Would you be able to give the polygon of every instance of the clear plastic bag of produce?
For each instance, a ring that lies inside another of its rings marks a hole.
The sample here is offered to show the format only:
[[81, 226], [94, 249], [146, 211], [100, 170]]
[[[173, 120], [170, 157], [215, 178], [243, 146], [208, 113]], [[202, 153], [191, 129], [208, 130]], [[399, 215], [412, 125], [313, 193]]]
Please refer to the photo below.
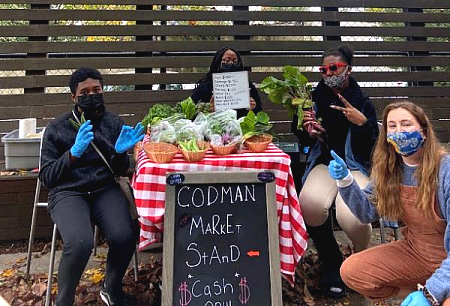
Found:
[[236, 111], [232, 109], [228, 109], [228, 110], [214, 112], [207, 115], [207, 123], [205, 133], [205, 137], [206, 135], [207, 139], [211, 139], [211, 135], [216, 134], [222, 135], [224, 132], [224, 127], [227, 122], [237, 119], [237, 115]]
[[175, 143], [176, 138], [174, 126], [168, 121], [167, 120], [163, 120], [151, 127], [150, 140], [153, 142], [160, 142]]
[[200, 116], [197, 116], [196, 120], [192, 121], [186, 119], [182, 119], [177, 121], [173, 125], [175, 129], [175, 137], [177, 142], [182, 141], [188, 141], [192, 139], [203, 140], [204, 138], [204, 130], [206, 126], [206, 120]]
[[221, 112], [216, 112], [208, 116], [208, 122], [205, 133], [207, 139], [210, 140], [211, 144], [215, 146], [224, 146], [236, 143], [239, 143], [242, 139], [242, 133], [239, 122], [237, 119], [236, 110], [226, 110]]

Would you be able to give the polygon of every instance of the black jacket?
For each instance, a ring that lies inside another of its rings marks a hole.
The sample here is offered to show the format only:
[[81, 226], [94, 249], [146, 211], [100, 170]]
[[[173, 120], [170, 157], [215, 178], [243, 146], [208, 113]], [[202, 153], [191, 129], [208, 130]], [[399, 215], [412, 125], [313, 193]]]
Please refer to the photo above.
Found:
[[[101, 189], [114, 183], [114, 176], [94, 148], [90, 144], [82, 155], [73, 162], [70, 161], [69, 152], [75, 142], [77, 131], [69, 122], [69, 118], [74, 119], [71, 111], [49, 122], [45, 130], [42, 145], [39, 178], [46, 187], [50, 189], [49, 196], [61, 191], [91, 192]], [[92, 121], [93, 127], [94, 137], [93, 141], [110, 164], [116, 175], [124, 175], [129, 166], [129, 160], [127, 152], [120, 154], [116, 153], [114, 147], [123, 126], [123, 120], [118, 116], [109, 112], [105, 112], [102, 116]]]
[[[197, 86], [193, 91], [191, 97], [196, 105], [200, 101], [205, 102], [209, 102], [212, 96], [213, 88], [213, 84], [212, 80], [205, 80], [207, 81], [200, 82]], [[249, 83], [250, 91], [250, 96], [256, 101], [256, 107], [252, 110], [255, 114], [262, 110], [262, 106], [261, 99], [257, 90], [255, 86], [251, 82]], [[248, 111], [247, 109], [237, 109], [237, 118], [243, 117], [247, 115]]]
[[363, 93], [356, 80], [351, 77], [349, 79], [349, 86], [343, 91], [342, 95], [351, 105], [363, 113], [366, 117], [367, 121], [364, 125], [360, 126], [351, 123], [344, 115], [341, 111], [331, 108], [330, 105], [345, 106], [331, 88], [324, 84], [323, 79], [318, 85], [312, 93], [312, 97], [315, 104], [316, 118], [322, 118], [322, 125], [326, 131], [326, 140], [327, 146], [317, 143], [317, 139], [309, 137], [309, 134], [305, 131], [297, 130], [297, 116], [295, 116], [291, 125], [291, 131], [299, 138], [299, 142], [304, 146], [308, 146], [313, 147], [319, 145], [321, 146], [321, 152], [320, 156], [316, 156], [315, 164], [321, 163], [328, 164], [331, 159], [330, 150], [333, 150], [344, 159], [345, 153], [345, 143], [349, 128], [351, 131], [351, 148], [354, 159], [366, 169], [370, 169], [371, 161], [371, 154], [378, 135], [378, 126], [375, 109], [369, 97]]

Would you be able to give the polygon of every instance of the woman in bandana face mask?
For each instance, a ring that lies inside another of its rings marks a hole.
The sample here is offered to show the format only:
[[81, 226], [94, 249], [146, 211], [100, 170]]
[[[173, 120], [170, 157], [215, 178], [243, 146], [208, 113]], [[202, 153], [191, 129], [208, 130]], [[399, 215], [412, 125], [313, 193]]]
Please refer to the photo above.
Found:
[[[336, 217], [340, 226], [353, 243], [354, 251], [358, 252], [367, 248], [370, 240], [371, 228], [370, 224], [360, 222], [350, 211], [338, 194], [338, 190], [334, 181], [328, 175], [327, 166], [332, 159], [329, 151], [334, 150], [339, 155], [344, 157], [357, 183], [364, 187], [368, 181], [368, 174], [371, 164], [371, 155], [378, 133], [378, 129], [375, 110], [372, 103], [368, 97], [364, 95], [356, 81], [351, 77], [353, 57], [353, 51], [349, 46], [344, 45], [337, 48], [325, 51], [322, 57], [322, 63], [319, 70], [322, 79], [312, 93], [312, 99], [314, 103], [314, 110], [304, 110], [303, 131], [297, 130], [298, 116], [294, 116], [291, 130], [298, 138], [302, 146], [311, 148], [302, 179], [303, 185], [299, 197], [300, 203], [309, 235], [317, 249], [320, 260], [322, 264], [321, 285], [325, 295], [336, 298], [342, 297], [345, 293], [345, 285], [339, 275], [339, 269], [343, 260], [339, 247], [333, 234], [329, 209], [334, 203], [336, 209]], [[296, 180], [303, 174], [293, 173]], [[321, 118], [320, 125], [315, 118]]]
[[381, 132], [374, 150], [370, 184], [363, 190], [354, 183], [352, 174], [348, 173], [347, 165], [337, 154], [329, 166], [330, 176], [336, 180], [340, 194], [346, 203], [362, 222], [373, 222], [381, 216], [389, 220], [401, 220], [406, 225], [402, 231], [403, 239], [371, 248], [363, 252], [351, 255], [341, 266], [341, 277], [349, 287], [376, 302], [395, 296], [405, 298], [400, 306], [450, 305], [450, 155], [440, 144], [423, 109], [410, 102], [399, 102], [388, 105], [384, 111]]
[[[213, 89], [212, 74], [215, 73], [228, 72], [243, 71], [244, 67], [239, 53], [231, 47], [224, 47], [216, 52], [207, 74], [203, 78], [199, 80], [193, 92], [191, 97], [196, 104], [200, 101], [210, 103], [210, 111], [214, 111], [214, 104]], [[250, 109], [256, 113], [262, 110], [262, 106], [261, 99], [258, 92], [253, 83], [249, 82], [250, 98], [249, 105], [251, 106], [247, 109], [237, 109], [237, 118], [242, 117], [246, 115]]]

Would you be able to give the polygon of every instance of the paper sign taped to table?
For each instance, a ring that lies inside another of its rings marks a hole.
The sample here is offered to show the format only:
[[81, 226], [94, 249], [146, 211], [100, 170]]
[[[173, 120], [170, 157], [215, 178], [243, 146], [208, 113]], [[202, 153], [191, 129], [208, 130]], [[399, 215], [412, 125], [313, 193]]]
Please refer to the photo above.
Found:
[[213, 90], [215, 110], [250, 108], [250, 95], [248, 73], [247, 71], [240, 71], [238, 72], [217, 73], [213, 74]]

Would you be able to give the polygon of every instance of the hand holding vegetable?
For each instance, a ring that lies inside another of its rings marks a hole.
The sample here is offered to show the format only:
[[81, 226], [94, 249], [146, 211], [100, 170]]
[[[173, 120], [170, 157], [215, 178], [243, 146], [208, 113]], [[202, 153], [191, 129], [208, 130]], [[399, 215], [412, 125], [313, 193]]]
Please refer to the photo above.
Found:
[[367, 122], [367, 119], [364, 114], [357, 109], [352, 106], [342, 95], [338, 94], [338, 96], [343, 103], [344, 103], [345, 107], [341, 107], [334, 105], [330, 105], [331, 108], [338, 110], [343, 112], [343, 113], [351, 123], [353, 123], [359, 126], [361, 126]]
[[340, 157], [339, 157], [332, 149], [331, 154], [334, 159], [330, 162], [328, 167], [330, 176], [335, 180], [341, 180], [345, 178], [349, 173], [347, 166], [344, 160]]
[[117, 140], [115, 145], [115, 149], [117, 153], [122, 153], [133, 147], [136, 143], [144, 138], [143, 131], [144, 129], [140, 122], [138, 122], [135, 127], [134, 129], [131, 127], [126, 125], [122, 126], [122, 129], [120, 134]]
[[311, 138], [316, 138], [320, 136], [325, 130], [317, 121], [315, 115], [315, 111], [311, 110], [312, 111], [303, 110], [304, 116], [302, 124], [303, 128], [308, 132]]
[[302, 131], [303, 127], [302, 125], [304, 114], [303, 109], [311, 108], [313, 104], [311, 97], [311, 92], [312, 86], [308, 83], [308, 79], [304, 76], [301, 73], [297, 68], [290, 66], [283, 66], [283, 74], [284, 80], [279, 80], [271, 76], [267, 77], [261, 82], [260, 87], [261, 90], [268, 95], [268, 99], [274, 103], [283, 105], [287, 110], [290, 117], [296, 114], [298, 118], [297, 123], [297, 129]]
[[90, 124], [91, 120], [88, 120], [82, 124], [78, 131], [75, 141], [75, 143], [70, 150], [71, 155], [76, 158], [78, 158], [82, 155], [89, 145], [92, 140], [94, 139], [94, 135], [92, 131], [93, 126]]

